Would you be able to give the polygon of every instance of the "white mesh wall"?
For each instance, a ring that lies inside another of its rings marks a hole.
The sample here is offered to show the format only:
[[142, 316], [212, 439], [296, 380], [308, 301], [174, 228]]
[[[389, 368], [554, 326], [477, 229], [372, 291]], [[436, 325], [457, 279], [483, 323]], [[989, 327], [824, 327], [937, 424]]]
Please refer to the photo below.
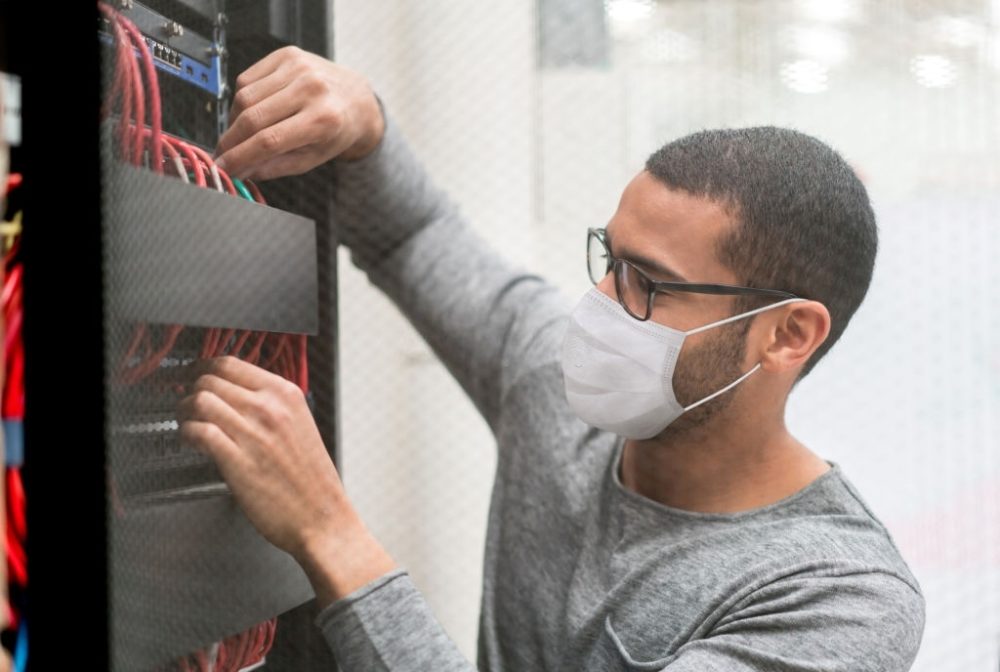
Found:
[[[585, 228], [606, 223], [624, 186], [651, 152], [670, 139], [701, 128], [766, 124], [791, 126], [829, 142], [857, 168], [871, 191], [882, 231], [873, 287], [841, 342], [793, 394], [788, 414], [792, 432], [825, 458], [839, 462], [893, 534], [927, 594], [928, 621], [915, 671], [995, 672], [1000, 666], [1000, 317], [997, 306], [1000, 190], [1000, 2], [981, 0], [783, 0], [641, 0], [412, 3], [398, 0], [335, 3], [337, 60], [367, 74], [439, 184], [448, 190], [475, 227], [509, 257], [540, 271], [575, 295], [587, 289], [583, 250]], [[440, 620], [470, 658], [474, 657], [484, 528], [494, 460], [492, 438], [470, 403], [410, 327], [343, 255], [341, 280], [343, 468], [347, 487], [367, 522], [423, 589]]]

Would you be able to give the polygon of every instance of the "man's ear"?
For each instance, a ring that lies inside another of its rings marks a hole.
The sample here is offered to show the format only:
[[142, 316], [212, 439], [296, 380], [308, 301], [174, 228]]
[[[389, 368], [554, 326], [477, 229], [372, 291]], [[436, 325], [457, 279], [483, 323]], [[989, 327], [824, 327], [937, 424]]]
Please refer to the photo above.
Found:
[[759, 336], [761, 345], [760, 356], [761, 368], [766, 371], [777, 373], [801, 369], [813, 354], [828, 337], [831, 325], [831, 319], [826, 306], [817, 301], [803, 301], [791, 303], [775, 311], [764, 320], [758, 319], [758, 323], [766, 330]]

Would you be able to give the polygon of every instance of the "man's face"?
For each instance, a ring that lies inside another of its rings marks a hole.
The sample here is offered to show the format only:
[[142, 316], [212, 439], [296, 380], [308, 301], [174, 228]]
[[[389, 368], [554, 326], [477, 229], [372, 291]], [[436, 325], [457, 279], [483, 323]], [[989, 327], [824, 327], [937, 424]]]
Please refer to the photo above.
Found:
[[[612, 255], [633, 262], [654, 280], [727, 284], [739, 284], [738, 278], [717, 256], [717, 241], [734, 227], [733, 219], [719, 204], [684, 192], [669, 189], [645, 170], [635, 177], [623, 192], [618, 209], [606, 228]], [[724, 387], [740, 376], [750, 365], [745, 364], [745, 337], [749, 322], [739, 321], [690, 336], [686, 339], [677, 363], [673, 381], [675, 394], [679, 403], [686, 406]], [[733, 315], [735, 300], [731, 297], [680, 292], [671, 294], [656, 293], [650, 320], [672, 328], [686, 331]], [[733, 399], [733, 394], [725, 394], [684, 414], [664, 431], [673, 432], [704, 424], [727, 406]], [[609, 274], [597, 285], [600, 291], [617, 300], [613, 277]]]

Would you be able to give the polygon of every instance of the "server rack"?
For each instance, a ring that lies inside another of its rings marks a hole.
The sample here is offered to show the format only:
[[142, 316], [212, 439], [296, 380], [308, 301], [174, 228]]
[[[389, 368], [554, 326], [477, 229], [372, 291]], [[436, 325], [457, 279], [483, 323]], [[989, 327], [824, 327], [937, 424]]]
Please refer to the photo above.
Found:
[[[93, 99], [78, 102], [56, 129], [46, 124], [51, 108], [66, 106], [57, 89], [32, 85], [30, 72], [23, 72], [27, 200], [31, 215], [25, 225], [26, 473], [29, 502], [29, 559], [32, 581], [30, 669], [55, 669], [71, 659], [85, 669], [178, 670], [198, 652], [212, 656], [220, 643], [265, 621], [278, 620], [263, 669], [333, 669], [334, 662], [312, 621], [316, 613], [308, 583], [292, 559], [260, 538], [242, 515], [210, 460], [177, 441], [175, 405], [194, 378], [192, 363], [202, 357], [234, 352], [241, 357], [259, 341], [257, 364], [287, 373], [294, 352], [300, 372], [303, 339], [307, 342], [308, 398], [324, 442], [337, 462], [336, 246], [332, 174], [324, 169], [259, 185], [268, 205], [154, 172], [148, 148], [135, 166], [121, 159], [120, 105], [99, 125], [94, 116], [114, 85], [115, 31], [96, 3], [62, 9], [52, 36], [74, 53], [75, 75], [92, 85]], [[332, 9], [327, 0], [115, 0], [107, 4], [141, 32], [160, 83], [163, 131], [210, 153], [225, 125], [236, 74], [275, 49], [290, 44], [331, 57]], [[92, 202], [65, 202], [44, 189], [69, 174], [93, 196]], [[55, 134], [74, 157], [72, 169], [40, 154]], [[68, 525], [86, 532], [92, 543], [69, 554], [62, 543]], [[33, 39], [11, 37], [22, 65], [38, 46]], [[73, 223], [55, 232], [47, 222]], [[190, 182], [196, 167], [184, 164]]]

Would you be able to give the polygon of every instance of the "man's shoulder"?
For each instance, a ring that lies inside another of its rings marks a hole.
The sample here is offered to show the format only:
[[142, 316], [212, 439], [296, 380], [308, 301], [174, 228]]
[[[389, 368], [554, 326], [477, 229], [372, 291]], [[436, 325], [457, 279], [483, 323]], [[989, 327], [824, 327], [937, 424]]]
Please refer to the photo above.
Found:
[[895, 543], [889, 531], [868, 505], [837, 464], [832, 464], [832, 468], [799, 496], [749, 521], [742, 534], [757, 553], [785, 566], [786, 571], [793, 572], [797, 569], [809, 574], [853, 574], [874, 573], [891, 577], [907, 585], [917, 595], [921, 594], [920, 586]]
[[632, 656], [654, 654], [665, 640], [674, 654], [666, 663], [701, 649], [710, 650], [729, 637], [739, 637], [747, 654], [762, 664], [778, 654], [790, 661], [788, 668], [805, 669], [806, 663], [837, 648], [838, 658], [823, 669], [852, 670], [908, 670], [919, 646], [925, 620], [925, 603], [920, 588], [884, 526], [856, 496], [837, 470], [832, 470], [796, 495], [761, 509], [732, 515], [679, 515], [677, 525], [652, 544], [651, 552], [615, 589], [616, 599], [627, 606], [613, 611], [614, 629]]

